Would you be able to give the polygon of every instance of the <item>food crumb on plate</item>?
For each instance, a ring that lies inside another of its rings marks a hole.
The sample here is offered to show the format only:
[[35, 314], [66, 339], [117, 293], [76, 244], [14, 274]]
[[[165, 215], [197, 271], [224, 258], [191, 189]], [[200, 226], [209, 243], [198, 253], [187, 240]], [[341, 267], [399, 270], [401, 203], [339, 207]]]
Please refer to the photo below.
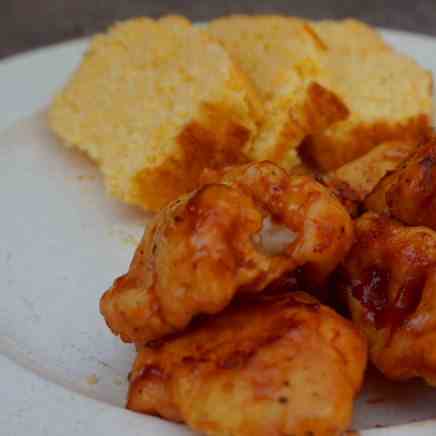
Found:
[[130, 233], [125, 230], [118, 227], [113, 227], [109, 232], [110, 236], [120, 240], [123, 245], [126, 246], [137, 246], [140, 241], [140, 236], [138, 236], [132, 233]]
[[81, 175], [77, 176], [77, 180], [83, 182], [88, 182], [95, 181], [97, 179], [96, 175], [92, 175], [88, 174], [89, 175], [83, 174], [85, 175]]
[[122, 378], [119, 377], [115, 377], [113, 380], [113, 382], [114, 384], [119, 386], [123, 384], [123, 382]]
[[91, 386], [96, 385], [98, 383], [98, 379], [96, 375], [97, 374], [92, 374], [88, 376], [86, 380], [87, 384]]

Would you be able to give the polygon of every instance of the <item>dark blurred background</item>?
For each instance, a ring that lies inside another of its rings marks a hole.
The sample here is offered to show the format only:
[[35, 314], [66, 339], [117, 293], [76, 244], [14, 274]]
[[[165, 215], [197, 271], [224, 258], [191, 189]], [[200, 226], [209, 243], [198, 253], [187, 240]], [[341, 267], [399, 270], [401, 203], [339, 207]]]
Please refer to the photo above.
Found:
[[114, 21], [140, 15], [158, 16], [163, 14], [174, 13], [183, 14], [194, 20], [200, 21], [231, 13], [275, 13], [299, 15], [314, 19], [325, 18], [339, 18], [351, 16], [364, 20], [374, 25], [436, 35], [436, 0], [274, 0], [261, 1], [251, 0], [0, 0], [0, 58], [25, 50], [93, 33], [104, 28]]

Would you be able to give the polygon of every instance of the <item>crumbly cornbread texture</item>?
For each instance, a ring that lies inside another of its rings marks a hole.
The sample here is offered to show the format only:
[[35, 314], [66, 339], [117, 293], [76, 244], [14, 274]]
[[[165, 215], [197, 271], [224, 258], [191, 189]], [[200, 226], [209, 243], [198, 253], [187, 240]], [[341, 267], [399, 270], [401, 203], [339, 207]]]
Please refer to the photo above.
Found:
[[50, 111], [50, 124], [57, 135], [68, 145], [81, 149], [97, 162], [103, 174], [109, 192], [123, 201], [156, 211], [180, 195], [198, 187], [201, 174], [205, 168], [217, 169], [254, 160], [270, 160], [289, 170], [300, 164], [299, 155], [317, 171], [331, 171], [363, 155], [380, 144], [392, 141], [414, 143], [425, 142], [431, 133], [432, 76], [409, 58], [394, 51], [373, 28], [354, 20], [309, 22], [295, 17], [267, 16], [231, 16], [214, 20], [204, 29], [195, 28], [185, 18], [172, 16], [157, 20], [138, 18], [115, 25], [107, 34], [95, 37], [82, 63], [65, 88], [56, 98]]
[[249, 156], [256, 161], [266, 159], [276, 162], [288, 170], [299, 163], [297, 148], [308, 135], [319, 133], [335, 122], [346, 118], [348, 111], [342, 102], [329, 88], [330, 83], [329, 74], [325, 67], [326, 59], [326, 48], [308, 22], [294, 17], [272, 16], [251, 16], [235, 15], [214, 20], [207, 27], [208, 32], [221, 41], [226, 48], [253, 82], [263, 101], [265, 109], [265, 120], [258, 136], [249, 149]]
[[325, 171], [333, 170], [365, 154], [374, 147], [384, 142], [399, 140], [410, 142], [423, 142], [427, 140], [431, 131], [432, 95], [432, 80], [431, 73], [423, 69], [413, 60], [391, 48], [375, 30], [364, 24], [354, 20], [324, 21], [311, 24], [327, 49], [327, 67], [332, 79], [332, 88], [345, 103], [351, 112], [349, 117], [308, 138], [302, 149], [303, 155], [318, 168]]
[[260, 104], [251, 85], [223, 47], [203, 31], [194, 27], [184, 18], [171, 16], [156, 20], [139, 18], [117, 24], [106, 34], [96, 36], [80, 66], [62, 92], [56, 97], [49, 114], [50, 126], [67, 145], [79, 148], [97, 162], [103, 174], [107, 189], [111, 194], [128, 203], [141, 206], [146, 209], [156, 210], [181, 194], [196, 187], [200, 174], [205, 166], [213, 168], [248, 161], [244, 149], [257, 132], [261, 116]]

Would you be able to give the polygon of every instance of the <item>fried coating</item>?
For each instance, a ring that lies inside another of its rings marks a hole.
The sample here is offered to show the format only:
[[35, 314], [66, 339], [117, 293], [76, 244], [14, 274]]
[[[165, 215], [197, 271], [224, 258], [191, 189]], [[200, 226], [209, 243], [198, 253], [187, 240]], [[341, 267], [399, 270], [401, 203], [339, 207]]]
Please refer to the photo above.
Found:
[[[262, 231], [268, 226], [268, 217], [272, 218], [273, 223], [282, 223], [285, 227], [296, 233], [297, 237], [293, 245], [288, 247], [288, 251], [297, 261], [298, 265], [303, 267], [315, 283], [322, 283], [334, 269], [347, 253], [353, 240], [353, 225], [347, 212], [334, 195], [327, 189], [311, 177], [305, 176], [295, 176], [291, 177], [282, 169], [273, 163], [264, 162], [232, 167], [214, 173], [220, 175], [215, 181], [235, 187], [253, 198], [257, 204], [268, 216]], [[261, 232], [261, 237], [267, 246], [268, 242]]]
[[307, 436], [339, 436], [350, 424], [353, 400], [361, 385], [366, 363], [366, 343], [363, 337], [351, 323], [306, 294], [298, 292], [271, 297], [262, 296], [247, 302], [235, 304], [219, 315], [199, 322], [180, 335], [147, 346], [141, 350], [133, 366], [127, 407], [132, 410], [187, 423], [194, 429], [208, 435], [257, 436]]
[[291, 177], [276, 165], [268, 162], [261, 162], [227, 169], [221, 173], [213, 173], [218, 180], [172, 203], [158, 214], [138, 247], [128, 273], [117, 280], [101, 299], [101, 311], [112, 331], [127, 342], [143, 343], [185, 328], [194, 316], [201, 314], [214, 314], [223, 310], [237, 293], [259, 293], [270, 283], [283, 274], [302, 266], [313, 281], [322, 281], [346, 255], [352, 243], [353, 229], [351, 218], [336, 198], [324, 187], [309, 177]]
[[353, 216], [356, 212], [358, 207], [375, 188], [384, 176], [398, 168], [409, 156], [416, 148], [418, 144], [413, 141], [394, 141], [379, 145], [360, 158], [346, 164], [335, 171], [326, 174], [323, 179], [327, 186], [333, 190]]
[[370, 356], [374, 364], [390, 379], [403, 380], [415, 377], [422, 377], [431, 385], [436, 386], [436, 232], [423, 227], [406, 227], [388, 217], [368, 212], [356, 221], [356, 241], [344, 265], [343, 284], [347, 293], [353, 320], [368, 337]]
[[386, 213], [408, 225], [424, 225], [436, 230], [436, 138], [433, 138], [429, 143], [421, 147], [396, 171], [384, 178], [365, 202], [366, 208], [379, 213]]

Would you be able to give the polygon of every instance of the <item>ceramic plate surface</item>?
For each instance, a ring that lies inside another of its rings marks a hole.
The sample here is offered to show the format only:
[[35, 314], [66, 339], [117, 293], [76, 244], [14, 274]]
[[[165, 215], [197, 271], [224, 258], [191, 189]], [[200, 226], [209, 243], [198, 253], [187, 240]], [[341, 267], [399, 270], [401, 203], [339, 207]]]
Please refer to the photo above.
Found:
[[[60, 88], [79, 61], [86, 47], [86, 41], [82, 40], [32, 52], [0, 62], [0, 277], [1, 291], [0, 314], [0, 436], [66, 436], [89, 435], [122, 436], [172, 436], [193, 435], [184, 427], [123, 410], [127, 387], [127, 377], [134, 354], [132, 347], [123, 344], [109, 332], [97, 309], [100, 296], [116, 276], [125, 272], [149, 216], [105, 196], [99, 174], [88, 160], [76, 153], [60, 147], [47, 128], [45, 111], [54, 93]], [[436, 435], [436, 392], [421, 383], [391, 384], [372, 373], [356, 406], [353, 428], [368, 436]], [[436, 39], [386, 30], [385, 35], [390, 42], [436, 74]]]

